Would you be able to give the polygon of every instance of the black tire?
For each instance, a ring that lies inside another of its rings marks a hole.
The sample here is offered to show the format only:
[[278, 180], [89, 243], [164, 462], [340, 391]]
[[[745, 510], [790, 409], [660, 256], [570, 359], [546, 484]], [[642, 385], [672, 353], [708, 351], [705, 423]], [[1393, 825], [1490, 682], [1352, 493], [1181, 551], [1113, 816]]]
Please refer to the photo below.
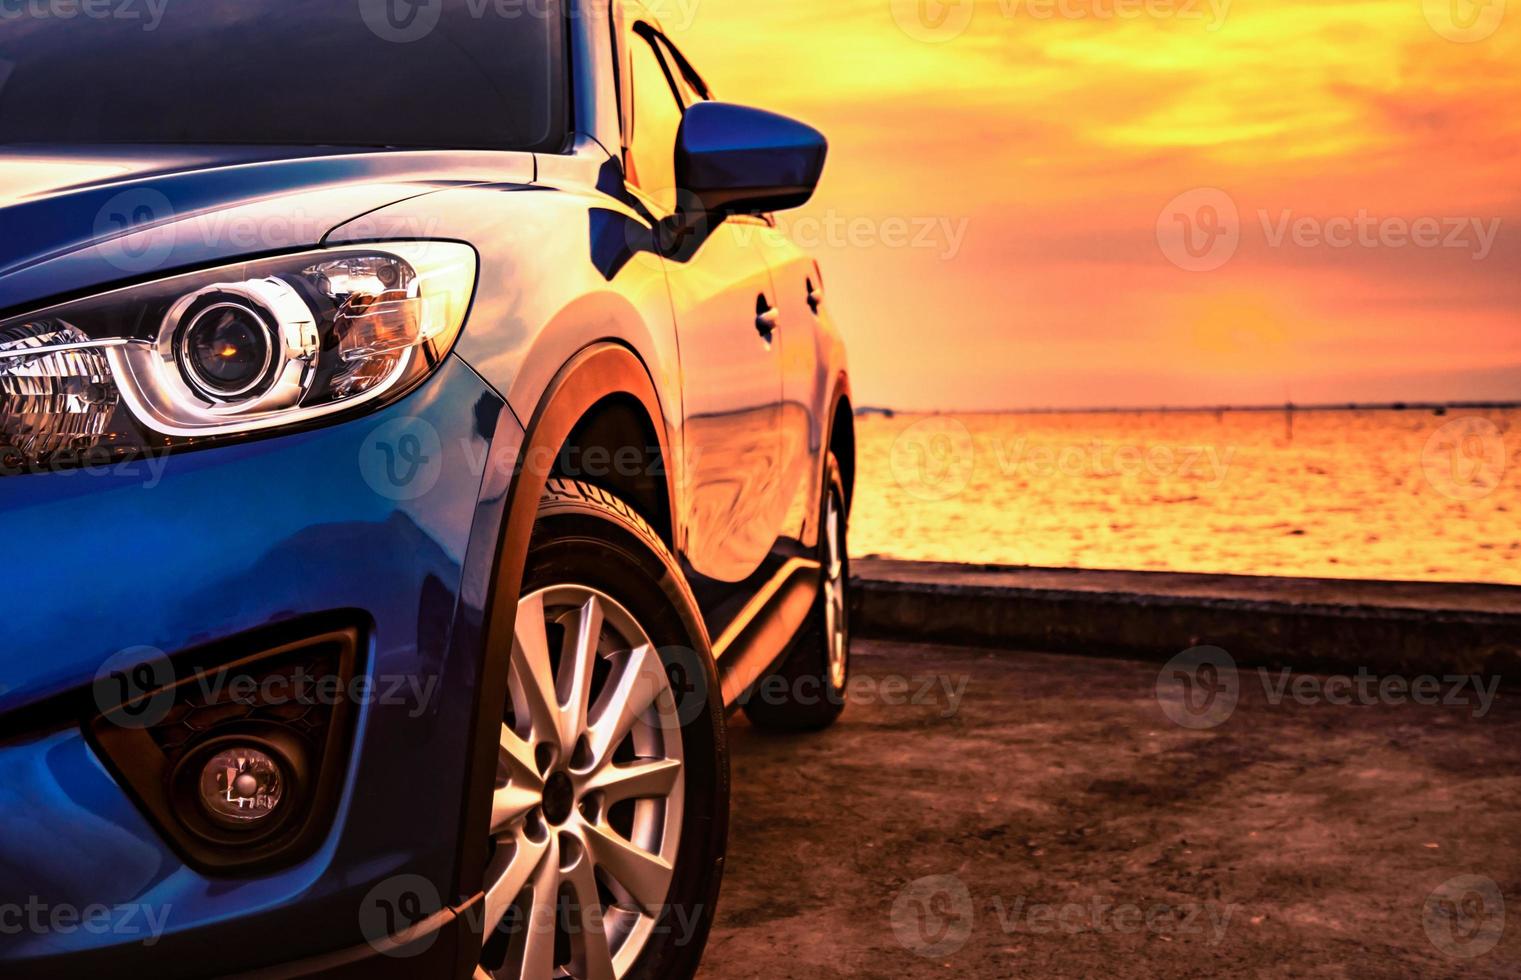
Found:
[[594, 589], [616, 600], [637, 619], [662, 657], [676, 701], [685, 758], [685, 813], [670, 891], [647, 945], [625, 977], [637, 980], [693, 977], [703, 953], [719, 896], [727, 844], [729, 811], [729, 775], [724, 708], [716, 669], [696, 602], [666, 545], [646, 521], [622, 501], [599, 488], [577, 481], [554, 479], [546, 487], [530, 547], [522, 591], [524, 597], [544, 588], [573, 585]]
[[[821, 575], [819, 595], [805, 623], [783, 663], [754, 686], [742, 701], [744, 712], [752, 724], [762, 728], [785, 731], [818, 731], [833, 725], [846, 707], [850, 659], [848, 514], [843, 480], [837, 460], [831, 451], [826, 460], [820, 519], [819, 552]], [[825, 584], [832, 561], [826, 529], [829, 523], [831, 502], [836, 507], [840, 569], [837, 586], [842, 592], [841, 606], [836, 607], [843, 633], [843, 671], [836, 674], [830, 666], [831, 634]]]

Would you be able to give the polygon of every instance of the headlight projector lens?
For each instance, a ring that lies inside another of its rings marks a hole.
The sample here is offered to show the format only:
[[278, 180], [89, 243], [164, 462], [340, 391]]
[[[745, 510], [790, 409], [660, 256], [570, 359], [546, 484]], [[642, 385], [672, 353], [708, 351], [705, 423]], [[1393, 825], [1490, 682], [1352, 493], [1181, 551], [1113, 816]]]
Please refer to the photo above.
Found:
[[198, 312], [182, 330], [178, 344], [177, 356], [184, 374], [200, 394], [219, 401], [232, 400], [253, 392], [267, 381], [275, 358], [275, 340], [273, 331], [266, 319], [250, 306], [239, 302], [223, 301], [212, 304]]

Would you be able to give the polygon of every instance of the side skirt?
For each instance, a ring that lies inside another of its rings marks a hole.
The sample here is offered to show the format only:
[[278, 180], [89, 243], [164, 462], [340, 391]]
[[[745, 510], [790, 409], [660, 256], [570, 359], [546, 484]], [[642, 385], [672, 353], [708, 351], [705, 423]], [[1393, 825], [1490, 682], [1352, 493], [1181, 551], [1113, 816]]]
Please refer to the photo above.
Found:
[[814, 604], [819, 590], [821, 566], [816, 560], [797, 557], [788, 560], [756, 594], [713, 644], [725, 706], [730, 708], [756, 682], [777, 665], [788, 652]]

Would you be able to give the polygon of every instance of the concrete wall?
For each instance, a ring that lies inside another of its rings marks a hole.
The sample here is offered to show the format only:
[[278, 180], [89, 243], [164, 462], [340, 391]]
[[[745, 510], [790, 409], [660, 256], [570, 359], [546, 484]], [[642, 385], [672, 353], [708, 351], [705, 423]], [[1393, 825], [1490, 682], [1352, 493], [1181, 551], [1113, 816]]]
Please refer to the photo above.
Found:
[[1382, 674], [1488, 674], [1521, 681], [1521, 587], [1378, 582], [1020, 568], [867, 560], [854, 562], [854, 627], [859, 635], [1025, 650], [1078, 653], [1164, 660], [1200, 644], [1221, 647], [1243, 664], [1341, 672], [1363, 668]]

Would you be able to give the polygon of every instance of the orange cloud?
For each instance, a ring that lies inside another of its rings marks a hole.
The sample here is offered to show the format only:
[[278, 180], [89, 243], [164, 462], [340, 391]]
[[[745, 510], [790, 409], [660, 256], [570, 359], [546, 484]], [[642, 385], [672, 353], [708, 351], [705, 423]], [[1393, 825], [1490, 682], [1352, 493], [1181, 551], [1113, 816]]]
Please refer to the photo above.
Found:
[[[1503, 0], [1280, 0], [1270, 5], [1222, 0], [771, 0], [701, 0], [687, 29], [672, 33], [723, 97], [792, 113], [821, 126], [833, 141], [831, 168], [814, 204], [783, 221], [814, 233], [831, 221], [867, 230], [855, 236], [812, 235], [850, 341], [858, 388], [865, 401], [908, 408], [964, 408], [1241, 401], [1519, 397], [1521, 389], [1521, 9], [1505, 19]], [[1158, 221], [1169, 202], [1195, 188], [1217, 188], [1231, 201], [1238, 244], [1219, 268], [1180, 269], [1158, 242]], [[1409, 229], [1419, 219], [1474, 222], [1458, 241], [1444, 223], [1442, 245], [1418, 244]], [[907, 220], [920, 230], [917, 246], [871, 230]], [[1360, 220], [1373, 231], [1343, 247], [1339, 230]]]

